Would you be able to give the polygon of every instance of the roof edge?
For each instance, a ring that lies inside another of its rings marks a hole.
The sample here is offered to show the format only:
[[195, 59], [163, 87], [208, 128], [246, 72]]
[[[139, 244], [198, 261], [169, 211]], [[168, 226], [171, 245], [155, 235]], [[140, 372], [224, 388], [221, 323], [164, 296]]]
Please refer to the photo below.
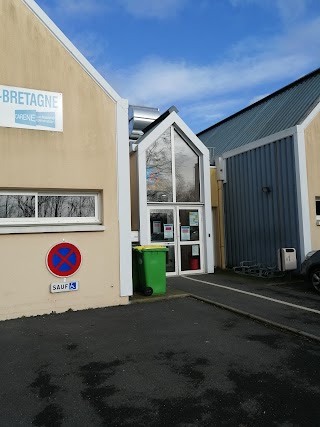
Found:
[[318, 97], [310, 106], [304, 113], [300, 118], [297, 123], [299, 125], [300, 125], [306, 121], [308, 117], [309, 117], [319, 104], [320, 102], [320, 97]]
[[177, 108], [173, 105], [167, 110], [163, 113], [155, 120], [146, 127], [143, 131], [144, 133], [148, 133], [151, 129], [155, 127], [161, 122], [168, 116], [173, 112], [179, 113], [177, 112], [179, 112]]
[[[188, 126], [181, 118], [177, 113], [177, 109], [174, 107], [166, 111], [167, 115], [163, 114], [163, 118], [157, 125], [152, 128], [137, 141], [141, 141], [137, 145], [137, 151], [143, 152], [146, 150], [150, 143], [155, 141], [169, 126], [173, 126], [185, 136], [190, 142], [195, 150], [196, 150], [209, 160], [209, 150], [205, 145]], [[151, 135], [153, 136], [151, 140]]]
[[304, 130], [311, 122], [320, 112], [320, 97], [319, 97], [316, 103], [313, 104], [311, 109], [308, 112], [308, 114], [302, 117], [298, 124], [298, 126], [301, 126]]
[[225, 159], [253, 150], [280, 140], [292, 136], [294, 136], [297, 131], [298, 126], [294, 124], [294, 126], [259, 139], [238, 147], [237, 147], [225, 152], [219, 156]]
[[109, 96], [113, 100], [121, 104], [123, 103], [124, 107], [128, 106], [128, 101], [120, 96], [92, 65], [66, 36], [48, 16], [40, 7], [34, 0], [21, 0], [24, 5], [35, 15], [50, 32], [61, 44], [68, 52], [79, 64], [84, 70]]
[[320, 68], [318, 68], [296, 80], [281, 88], [269, 95], [256, 102], [229, 116], [224, 119], [205, 129], [198, 133], [197, 132], [197, 136], [199, 136], [208, 131], [216, 127], [220, 126], [220, 125], [253, 108], [254, 107], [263, 103], [296, 85], [310, 78], [314, 75], [318, 74], [320, 72]]

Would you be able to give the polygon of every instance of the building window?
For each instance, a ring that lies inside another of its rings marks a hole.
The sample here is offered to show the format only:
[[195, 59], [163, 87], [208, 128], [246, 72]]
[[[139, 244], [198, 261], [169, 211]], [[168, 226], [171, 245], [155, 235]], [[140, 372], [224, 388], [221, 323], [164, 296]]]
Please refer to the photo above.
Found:
[[100, 223], [99, 206], [99, 193], [69, 193], [64, 192], [54, 193], [15, 191], [16, 192], [0, 191], [0, 225], [19, 225], [42, 224], [77, 224], [82, 223], [89, 224]]
[[200, 202], [200, 191], [199, 156], [188, 144], [173, 127], [169, 127], [146, 151], [146, 171], [147, 193], [147, 202]]
[[171, 134], [171, 129], [169, 128], [146, 150], [146, 169], [147, 191], [147, 198], [148, 202], [173, 202], [173, 191], [172, 168], [172, 157]]
[[320, 197], [317, 197], [316, 200], [316, 219], [319, 220], [320, 220]]
[[176, 186], [176, 202], [200, 202], [200, 192], [199, 169], [199, 157], [190, 147], [176, 131], [174, 131], [175, 168]]

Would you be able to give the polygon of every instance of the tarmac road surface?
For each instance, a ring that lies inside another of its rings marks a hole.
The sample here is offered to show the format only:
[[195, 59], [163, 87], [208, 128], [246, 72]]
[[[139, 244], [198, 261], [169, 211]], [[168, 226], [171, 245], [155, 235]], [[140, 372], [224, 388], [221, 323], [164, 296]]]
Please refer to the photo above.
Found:
[[0, 322], [0, 427], [31, 426], [231, 426], [245, 427], [268, 426], [319, 426], [320, 412], [320, 348], [318, 343], [272, 328], [214, 306], [187, 297], [158, 302], [75, 312]]
[[296, 330], [307, 336], [312, 336], [320, 342], [320, 294], [315, 291], [310, 285], [302, 281], [288, 282], [271, 281], [245, 277], [230, 273], [212, 274], [174, 277], [168, 278], [168, 284], [172, 287], [216, 303], [225, 305], [236, 310], [250, 314], [254, 317], [265, 319], [268, 322], [277, 324], [289, 329]]

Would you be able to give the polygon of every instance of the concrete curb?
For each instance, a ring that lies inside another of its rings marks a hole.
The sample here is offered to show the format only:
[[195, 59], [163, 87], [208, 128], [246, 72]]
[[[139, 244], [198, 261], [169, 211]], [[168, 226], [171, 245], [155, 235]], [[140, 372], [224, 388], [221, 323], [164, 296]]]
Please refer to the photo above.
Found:
[[133, 299], [129, 301], [129, 304], [141, 304], [145, 303], [163, 301], [173, 299], [189, 297], [191, 295], [188, 293], [179, 293], [181, 294], [170, 295], [166, 295], [160, 296], [162, 295], [157, 296], [153, 296], [136, 299]]
[[232, 312], [239, 315], [255, 320], [261, 323], [269, 325], [281, 330], [289, 332], [294, 334], [320, 343], [320, 337], [308, 333], [295, 328], [290, 327], [261, 317], [257, 316], [245, 311], [237, 309], [221, 303], [189, 293], [189, 296], [197, 300], [207, 303]]

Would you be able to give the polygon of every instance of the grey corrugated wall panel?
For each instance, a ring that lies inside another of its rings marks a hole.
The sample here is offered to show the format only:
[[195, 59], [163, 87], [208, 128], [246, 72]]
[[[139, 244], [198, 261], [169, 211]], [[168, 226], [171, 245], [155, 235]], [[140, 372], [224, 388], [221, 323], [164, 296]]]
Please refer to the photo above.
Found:
[[319, 72], [279, 93], [264, 100], [260, 101], [244, 111], [218, 124], [198, 135], [199, 137], [206, 146], [215, 148], [215, 156], [218, 156], [226, 152], [239, 147], [289, 128], [300, 123], [310, 110], [320, 99], [320, 69]]
[[[282, 247], [296, 247], [298, 260], [300, 257], [300, 248], [295, 170], [293, 137], [289, 137], [227, 159], [226, 160], [227, 181], [224, 187], [225, 230], [226, 244], [226, 260], [228, 268], [239, 265], [241, 261], [249, 261], [263, 263], [269, 266], [277, 266], [277, 250]], [[262, 193], [262, 187], [271, 187], [271, 193]]]

